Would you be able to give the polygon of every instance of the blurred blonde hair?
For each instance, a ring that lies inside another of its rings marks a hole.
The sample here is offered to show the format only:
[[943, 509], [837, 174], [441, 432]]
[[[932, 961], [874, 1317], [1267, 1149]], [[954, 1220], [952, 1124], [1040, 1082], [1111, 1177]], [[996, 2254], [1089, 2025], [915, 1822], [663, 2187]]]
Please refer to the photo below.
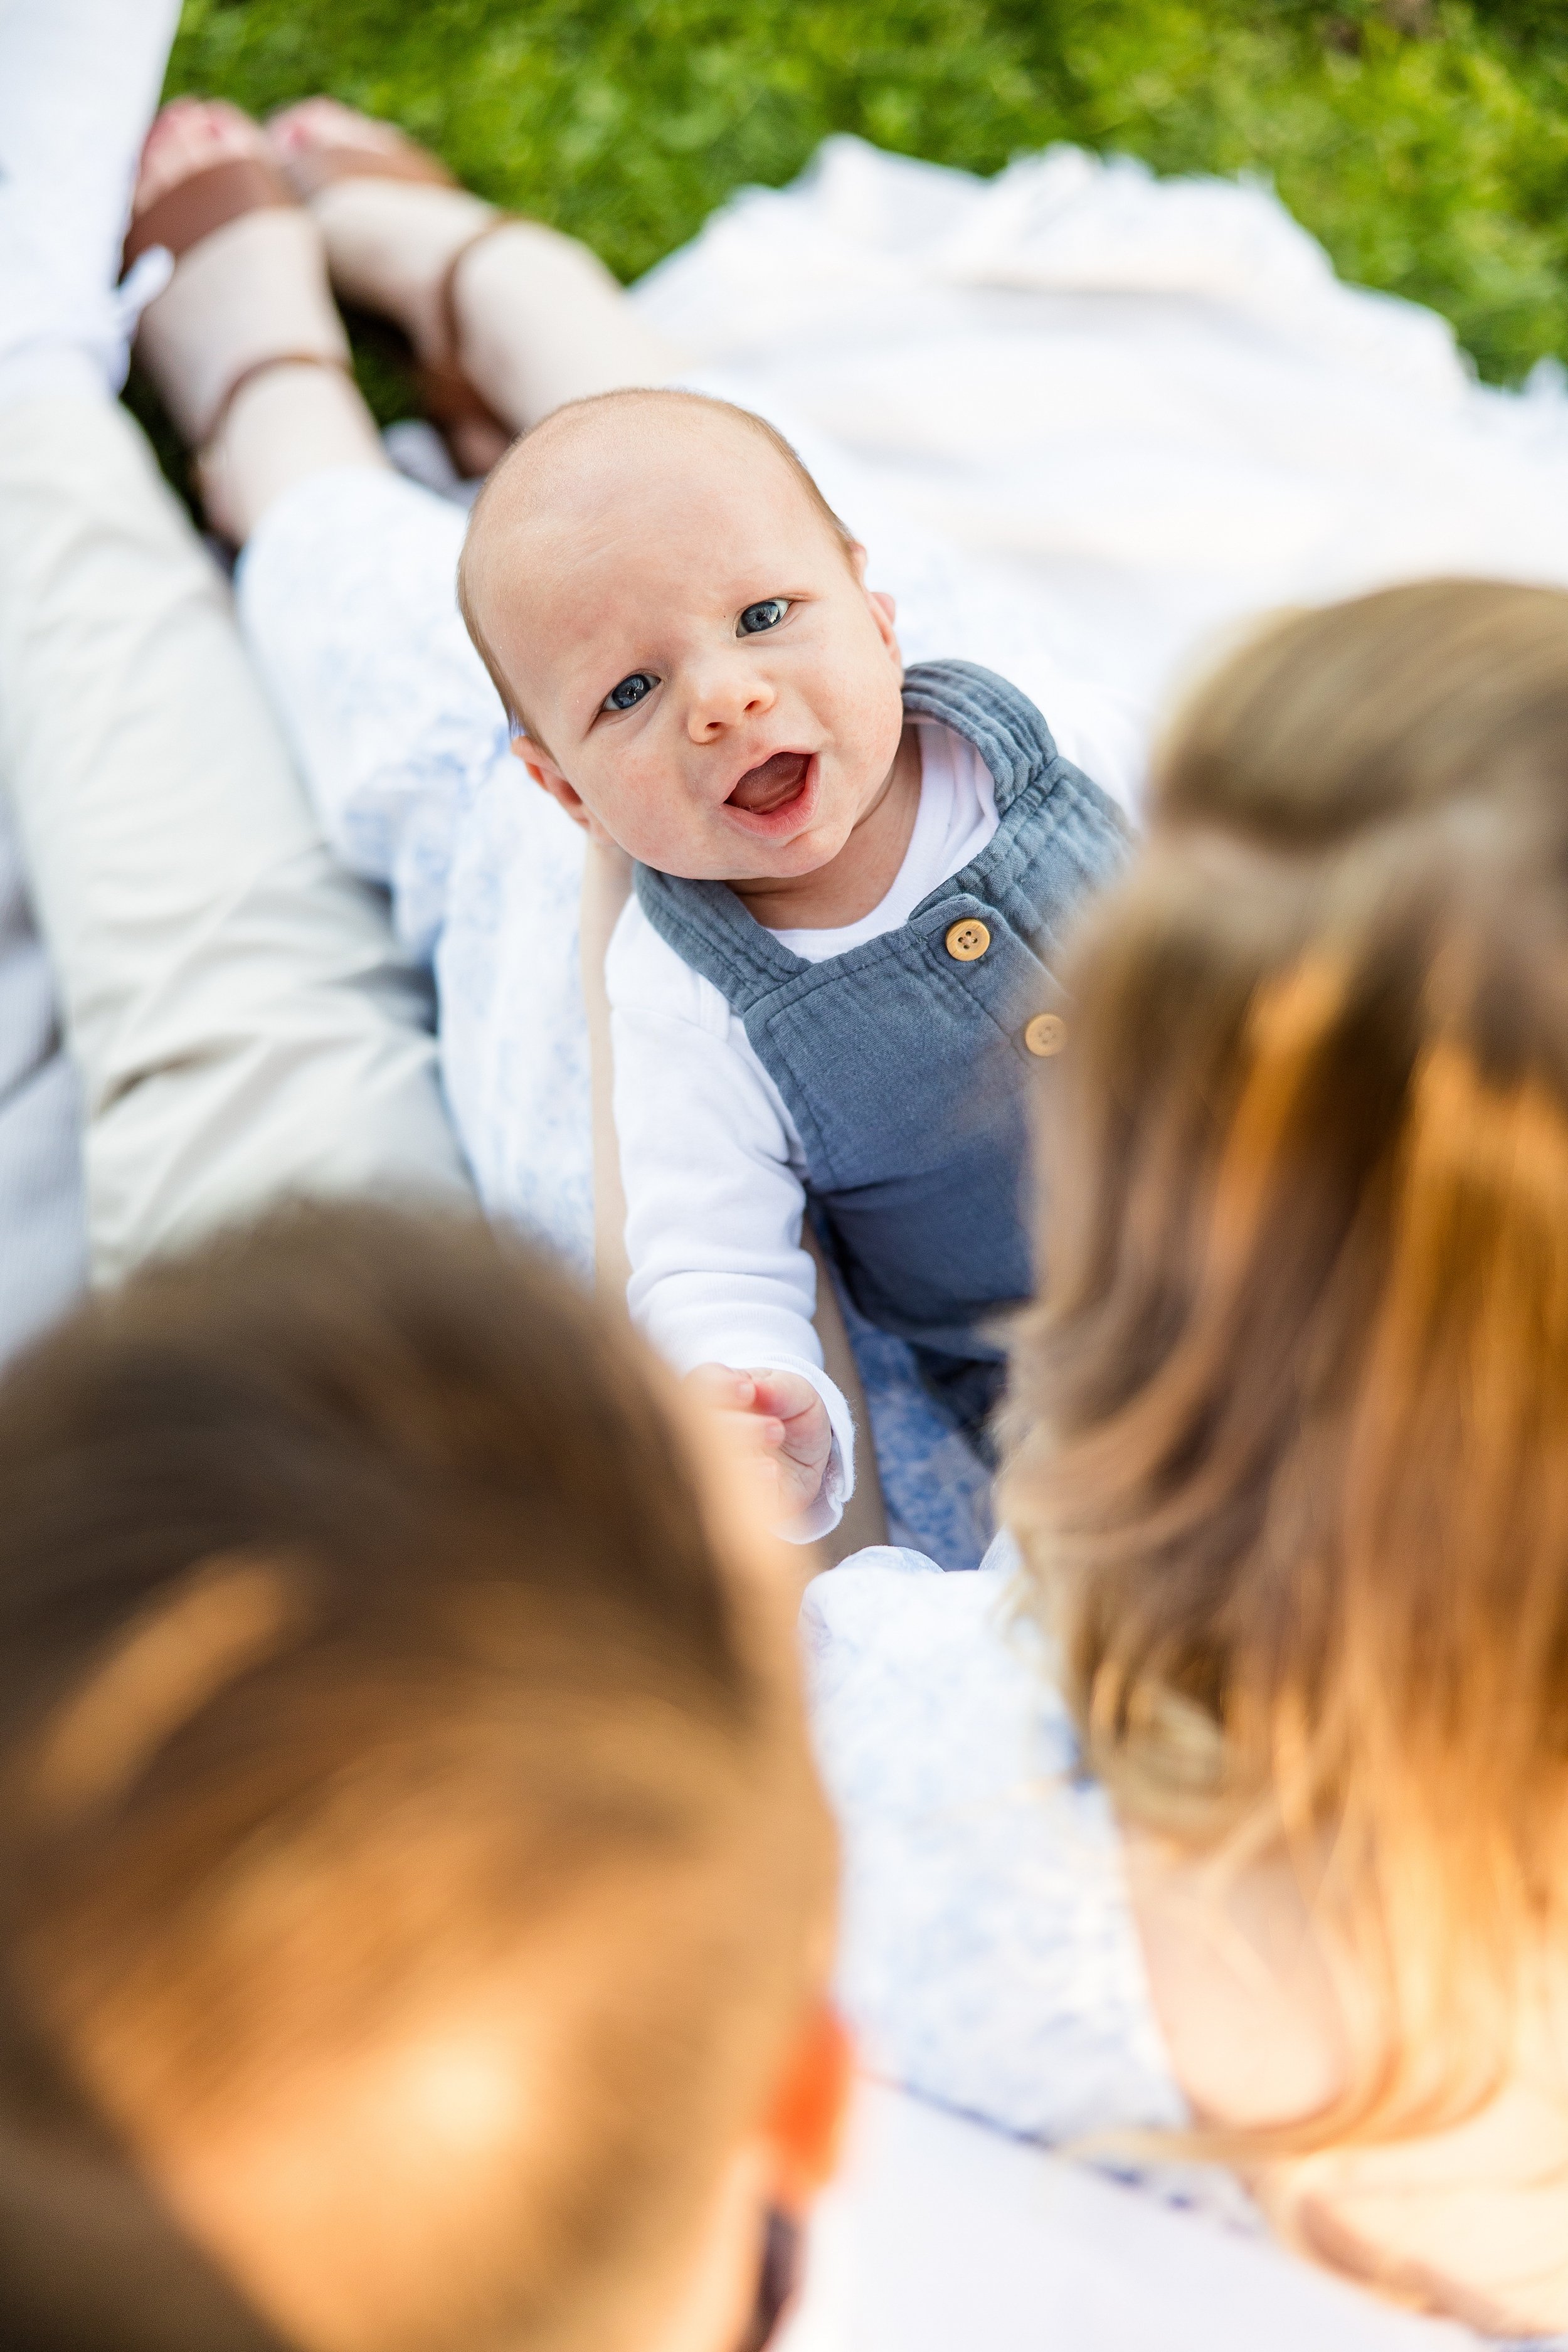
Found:
[[1390, 592], [1273, 625], [1193, 699], [1159, 761], [1148, 846], [1080, 936], [1069, 979], [1078, 1003], [1048, 1140], [1047, 1285], [1018, 1332], [1006, 1509], [1059, 1652], [1088, 1758], [1128, 1816], [1196, 1848], [1239, 1855], [1282, 1841], [1299, 1858], [1346, 1990], [1355, 2058], [1342, 2098], [1298, 2129], [1252, 2137], [1279, 2152], [1433, 2128], [1484, 2104], [1511, 2064], [1521, 2018], [1568, 1937], [1568, 595], [1456, 581]]

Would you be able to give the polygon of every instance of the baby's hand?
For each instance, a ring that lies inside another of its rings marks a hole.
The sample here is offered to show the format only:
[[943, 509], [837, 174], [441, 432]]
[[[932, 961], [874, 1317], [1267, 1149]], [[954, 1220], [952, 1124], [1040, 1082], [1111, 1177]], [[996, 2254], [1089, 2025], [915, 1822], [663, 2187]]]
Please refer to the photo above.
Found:
[[742, 1370], [715, 1363], [700, 1366], [688, 1377], [695, 1392], [733, 1423], [746, 1446], [766, 1464], [775, 1482], [779, 1514], [785, 1520], [809, 1508], [818, 1498], [831, 1454], [832, 1432], [826, 1406], [811, 1383], [799, 1374], [760, 1369]]

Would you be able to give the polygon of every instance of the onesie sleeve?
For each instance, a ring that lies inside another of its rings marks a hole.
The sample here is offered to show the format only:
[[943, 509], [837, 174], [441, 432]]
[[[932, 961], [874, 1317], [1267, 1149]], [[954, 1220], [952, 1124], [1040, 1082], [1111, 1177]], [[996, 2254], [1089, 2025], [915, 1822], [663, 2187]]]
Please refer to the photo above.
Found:
[[805, 1202], [798, 1141], [781, 1099], [719, 990], [686, 965], [650, 926], [634, 899], [621, 916], [605, 961], [615, 1068], [614, 1106], [627, 1209], [628, 1302], [634, 1317], [679, 1372], [709, 1361], [799, 1373], [816, 1388], [828, 1411], [834, 1449], [817, 1503], [784, 1530], [793, 1540], [810, 1541], [836, 1527], [853, 1486], [853, 1425], [847, 1402], [826, 1372], [815, 1325], [816, 1265], [801, 1241]]

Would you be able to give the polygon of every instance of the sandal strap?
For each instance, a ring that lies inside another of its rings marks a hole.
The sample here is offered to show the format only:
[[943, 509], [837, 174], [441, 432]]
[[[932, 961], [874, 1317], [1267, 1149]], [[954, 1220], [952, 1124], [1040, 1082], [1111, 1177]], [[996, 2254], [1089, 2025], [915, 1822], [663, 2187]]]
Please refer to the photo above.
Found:
[[133, 218], [125, 240], [123, 266], [128, 271], [142, 255], [155, 247], [165, 247], [176, 260], [219, 228], [249, 213], [268, 208], [293, 208], [298, 201], [281, 173], [266, 159], [250, 156], [233, 158], [191, 174], [161, 194]]
[[411, 142], [405, 147], [376, 152], [355, 146], [324, 147], [289, 152], [287, 168], [292, 186], [306, 202], [327, 186], [350, 178], [378, 179], [449, 187], [461, 184], [433, 152]]
[[458, 361], [459, 326], [456, 308], [456, 284], [458, 269], [470, 254], [495, 233], [515, 224], [522, 215], [499, 211], [461, 244], [447, 266], [438, 297], [438, 312], [442, 324], [442, 346], [439, 354], [424, 362], [419, 370], [420, 402], [427, 418], [446, 434], [463, 425], [482, 424], [492, 425], [505, 439], [512, 438], [512, 427], [497, 415], [465, 373]]
[[259, 377], [274, 370], [287, 367], [310, 366], [335, 371], [353, 383], [353, 366], [343, 358], [315, 352], [300, 351], [271, 353], [244, 366], [227, 385], [199, 440], [196, 454], [199, 462], [207, 457], [239, 394]]
[[434, 366], [427, 363], [418, 367], [416, 381], [420, 410], [426, 419], [449, 439], [455, 431], [466, 425], [489, 425], [508, 442], [515, 436], [513, 427], [498, 416], [469, 380], [455, 366]]
[[[495, 414], [463, 373], [458, 359], [459, 334], [456, 306], [456, 275], [468, 256], [491, 235], [527, 216], [499, 210], [458, 247], [447, 266], [437, 297], [437, 314], [441, 323], [441, 349], [418, 367], [421, 404], [431, 421], [445, 431], [461, 424], [489, 423], [508, 438], [511, 428]], [[405, 145], [378, 152], [356, 145], [330, 146], [289, 152], [286, 164], [289, 184], [306, 203], [324, 188], [352, 179], [377, 179], [454, 188], [463, 184], [432, 152], [411, 141]]]

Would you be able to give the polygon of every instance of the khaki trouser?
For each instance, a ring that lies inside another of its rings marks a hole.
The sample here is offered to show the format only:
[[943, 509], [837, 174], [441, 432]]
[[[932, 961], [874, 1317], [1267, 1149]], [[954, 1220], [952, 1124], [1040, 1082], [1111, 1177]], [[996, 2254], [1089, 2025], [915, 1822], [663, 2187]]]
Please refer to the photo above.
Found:
[[108, 401], [62, 398], [0, 409], [0, 768], [13, 802], [38, 919], [58, 976], [68, 1044], [81, 1082], [89, 1223], [94, 1271], [111, 1276], [153, 1251], [292, 1192], [392, 1192], [461, 1202], [472, 1193], [441, 1099], [421, 980], [399, 959], [379, 899], [333, 865], [234, 628], [228, 592], [125, 412]]

